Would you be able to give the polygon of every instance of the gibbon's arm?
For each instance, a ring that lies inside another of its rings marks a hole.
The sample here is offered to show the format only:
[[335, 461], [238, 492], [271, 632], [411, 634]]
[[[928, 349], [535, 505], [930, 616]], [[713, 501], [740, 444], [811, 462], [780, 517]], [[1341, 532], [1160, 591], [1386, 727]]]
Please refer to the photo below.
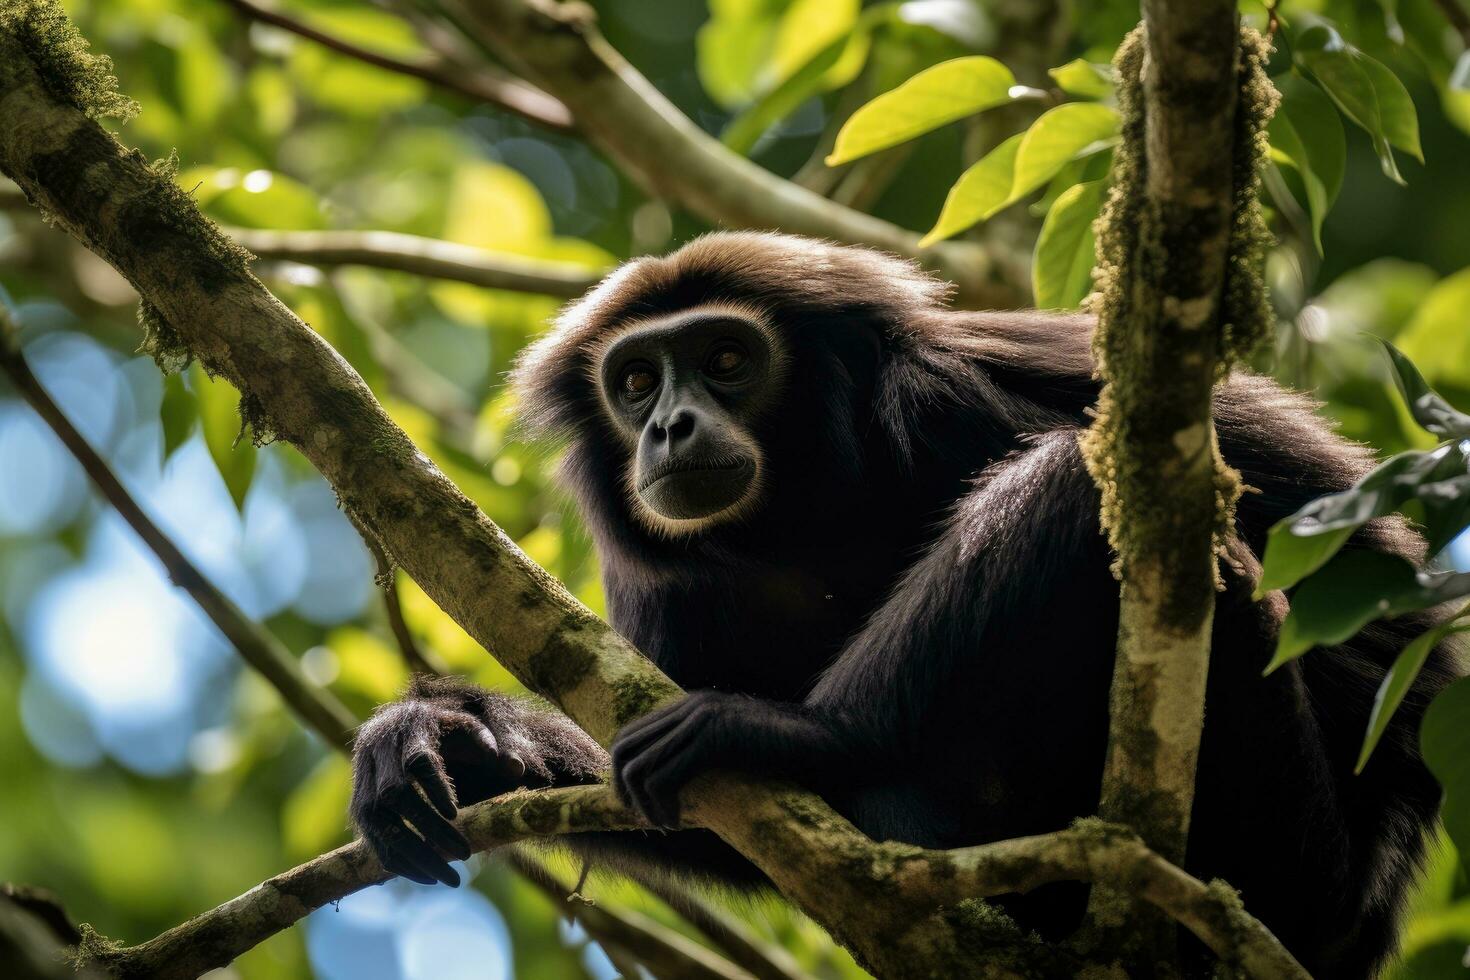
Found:
[[351, 818], [388, 871], [421, 883], [458, 884], [458, 876], [447, 860], [468, 858], [469, 845], [452, 823], [458, 808], [521, 787], [596, 783], [609, 758], [600, 746], [564, 716], [455, 678], [416, 678], [403, 699], [380, 708], [359, 730], [354, 746]]

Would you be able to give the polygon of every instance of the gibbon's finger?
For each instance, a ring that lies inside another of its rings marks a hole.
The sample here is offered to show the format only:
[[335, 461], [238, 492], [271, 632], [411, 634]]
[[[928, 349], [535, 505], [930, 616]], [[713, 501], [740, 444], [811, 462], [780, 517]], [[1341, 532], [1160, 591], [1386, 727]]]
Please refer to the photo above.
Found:
[[459, 876], [435, 847], [403, 824], [398, 822], [397, 827], [401, 832], [394, 831], [389, 838], [389, 846], [393, 856], [398, 865], [414, 875], [428, 878], [427, 885], [439, 882], [455, 888], [459, 882]]
[[432, 807], [411, 787], [404, 787], [387, 800], [389, 806], [397, 813], [430, 844], [440, 852], [458, 860], [466, 860], [472, 852], [468, 842], [457, 828]]
[[[460, 879], [456, 871], [440, 856], [435, 853], [420, 841], [419, 847], [410, 849], [406, 847], [399, 852], [400, 856], [414, 871], [419, 876], [414, 879], [424, 884], [442, 883], [452, 888], [459, 885]], [[425, 876], [429, 879], [426, 881], [420, 880]]]
[[441, 744], [446, 753], [452, 753], [455, 759], [473, 765], [484, 766], [514, 785], [527, 770], [522, 756], [512, 748], [513, 740], [508, 733], [497, 735], [491, 726], [479, 718], [464, 712], [453, 712], [440, 719], [443, 736]]
[[697, 743], [698, 734], [703, 725], [699, 715], [693, 713], [629, 763], [623, 770], [623, 777], [636, 808], [655, 825], [663, 827], [678, 827], [680, 814], [678, 792], [700, 765], [699, 754], [693, 750]]
[[672, 705], [657, 710], [629, 724], [616, 736], [612, 748], [612, 760], [615, 773], [620, 767], [622, 762], [633, 759], [682, 723], [695, 706], [691, 699], [687, 698]]
[[426, 797], [439, 813], [449, 820], [455, 819], [458, 810], [454, 787], [439, 757], [433, 754], [419, 754], [408, 759], [405, 765], [407, 772], [423, 790]]
[[413, 848], [428, 846], [415, 837], [393, 816], [393, 822], [377, 827], [367, 838], [371, 847], [385, 870], [395, 875], [406, 878], [419, 884], [430, 885], [437, 883], [437, 879], [419, 864], [413, 855]]

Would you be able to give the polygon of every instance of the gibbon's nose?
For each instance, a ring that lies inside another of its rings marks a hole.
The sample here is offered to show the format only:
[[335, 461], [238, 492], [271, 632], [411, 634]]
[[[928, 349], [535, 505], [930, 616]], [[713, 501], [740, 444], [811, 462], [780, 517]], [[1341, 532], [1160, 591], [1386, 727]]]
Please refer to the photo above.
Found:
[[687, 407], [680, 407], [671, 412], [668, 417], [655, 423], [655, 435], [662, 441], [666, 439], [670, 450], [678, 448], [680, 444], [688, 441], [694, 435], [696, 427], [696, 414]]

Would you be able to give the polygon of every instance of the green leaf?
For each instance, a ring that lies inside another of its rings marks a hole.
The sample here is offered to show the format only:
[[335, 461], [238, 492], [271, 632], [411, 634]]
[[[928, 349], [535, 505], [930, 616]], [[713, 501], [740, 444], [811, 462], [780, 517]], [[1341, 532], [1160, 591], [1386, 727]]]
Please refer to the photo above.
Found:
[[1470, 875], [1470, 678], [1462, 678], [1447, 688], [1431, 703], [1421, 723], [1420, 734], [1421, 747], [1426, 764], [1444, 789], [1445, 797], [1441, 812], [1442, 823], [1455, 845], [1465, 872]]
[[194, 390], [207, 447], [226, 486], [237, 507], [242, 506], [253, 476], [257, 450], [249, 440], [243, 438], [243, 425], [238, 409], [240, 399], [237, 391], [225, 381], [212, 379], [196, 364], [191, 374], [191, 382]]
[[1412, 101], [1402, 83], [1383, 65], [1345, 42], [1337, 32], [1322, 23], [1301, 32], [1294, 41], [1297, 61], [1315, 76], [1341, 111], [1369, 134], [1386, 175], [1397, 182], [1404, 183], [1390, 148], [1397, 147], [1423, 161], [1417, 118]]
[[1009, 138], [967, 170], [950, 190], [934, 228], [921, 240], [922, 247], [947, 238], [989, 217], [1045, 184], [1072, 160], [1102, 145], [1117, 133], [1118, 117], [1115, 108], [1095, 103], [1070, 103], [1046, 111], [1025, 133]]
[[1067, 163], [1095, 144], [1109, 139], [1117, 134], [1119, 122], [1117, 111], [1111, 107], [1097, 104], [1074, 103], [1058, 106], [1044, 113], [1027, 131], [1017, 154], [1011, 200], [1017, 200], [1044, 184]]
[[1329, 203], [1335, 202], [1341, 188], [1346, 168], [1346, 141], [1341, 119], [1332, 101], [1318, 86], [1293, 71], [1273, 81], [1283, 97], [1277, 115], [1287, 117], [1303, 144], [1312, 169], [1320, 178], [1328, 194]]
[[1428, 452], [1410, 451], [1386, 460], [1347, 491], [1318, 498], [1275, 525], [1270, 531], [1257, 598], [1272, 590], [1288, 588], [1326, 563], [1359, 526], [1374, 518], [1387, 515], [1412, 498], [1423, 486], [1464, 474], [1466, 466], [1463, 452], [1457, 446], [1447, 445]]
[[1321, 179], [1311, 168], [1309, 156], [1301, 139], [1288, 117], [1278, 112], [1271, 121], [1268, 129], [1271, 153], [1274, 163], [1291, 165], [1299, 175], [1306, 194], [1306, 207], [1311, 223], [1313, 243], [1318, 256], [1322, 255], [1321, 228], [1329, 207], [1326, 189]]
[[1370, 550], [1341, 552], [1317, 573], [1304, 581], [1292, 596], [1289, 614], [1282, 626], [1275, 653], [1265, 672], [1269, 673], [1318, 646], [1330, 646], [1347, 640], [1372, 621], [1412, 607], [1421, 586], [1413, 566], [1402, 557]]
[[[757, 89], [757, 78], [770, 53], [776, 29], [776, 16], [756, 4], [757, 9], [743, 9], [748, 5], [712, 3], [712, 18], [700, 27], [696, 35], [697, 71], [704, 89], [719, 105], [730, 108], [745, 104], [753, 98]], [[725, 7], [743, 8], [725, 11]]]
[[1446, 277], [1424, 293], [1409, 323], [1395, 337], [1395, 342], [1408, 357], [1420, 364], [1428, 377], [1443, 390], [1448, 390], [1470, 397], [1470, 330], [1466, 330], [1467, 312], [1470, 308], [1470, 267]]
[[841, 164], [906, 141], [965, 117], [1008, 102], [1016, 82], [1010, 70], [995, 59], [983, 56], [972, 56], [944, 62], [915, 75], [893, 90], [877, 97], [854, 113], [838, 134], [833, 151], [825, 160], [830, 167]]
[[1456, 439], [1470, 439], [1470, 416], [1457, 410], [1445, 399], [1430, 387], [1414, 363], [1388, 340], [1378, 338], [1389, 358], [1397, 386], [1407, 402], [1414, 420], [1428, 431], [1443, 438]]
[[165, 461], [189, 437], [199, 416], [195, 398], [187, 389], [180, 374], [175, 373], [165, 376], [160, 412], [164, 439], [163, 452]]
[[794, 0], [782, 15], [776, 26], [770, 61], [764, 70], [769, 79], [768, 86], [778, 85], [803, 68], [834, 43], [845, 40], [853, 31], [858, 19], [860, 6], [859, 0]]
[[1444, 639], [1451, 635], [1470, 631], [1470, 625], [1458, 625], [1453, 619], [1424, 632], [1408, 644], [1396, 659], [1378, 689], [1370, 715], [1368, 728], [1354, 772], [1361, 773], [1391, 720], [1433, 649]]
[[1270, 591], [1289, 588], [1324, 565], [1346, 542], [1357, 528], [1356, 524], [1322, 533], [1304, 534], [1293, 532], [1292, 518], [1288, 518], [1275, 525], [1270, 532], [1263, 567], [1263, 573], [1255, 592], [1255, 598], [1260, 599]]
[[1095, 259], [1095, 238], [1093, 223], [1099, 212], [1106, 189], [1107, 180], [1097, 180], [1074, 185], [1059, 195], [1046, 217], [1037, 240], [1033, 264], [1033, 288], [1036, 306], [1042, 309], [1068, 309], [1078, 307], [1091, 289], [1091, 273]]
[[829, 69], [837, 63], [851, 41], [848, 37], [832, 42], [804, 66], [731, 120], [721, 134], [721, 140], [727, 147], [741, 154], [747, 154], [765, 132], [773, 125], [793, 112], [808, 98], [818, 92]]
[[1000, 210], [1009, 200], [1014, 178], [1015, 160], [1025, 133], [1018, 133], [1001, 143], [964, 172], [949, 192], [939, 218], [934, 227], [919, 243], [922, 248], [960, 232]]
[[1322, 254], [1320, 235], [1322, 223], [1340, 189], [1345, 171], [1346, 142], [1341, 122], [1331, 100], [1315, 85], [1292, 73], [1277, 79], [1275, 83], [1282, 96], [1281, 104], [1268, 128], [1273, 155], [1280, 164], [1282, 156], [1300, 175], [1307, 199], [1305, 204], [1312, 223], [1313, 237], [1318, 254]]
[[[876, 28], [894, 18], [896, 8], [891, 2], [869, 7], [858, 16], [856, 4], [836, 6], [841, 10], [822, 6], [827, 1], [799, 3], [786, 12], [778, 29], [772, 60], [763, 73], [764, 81], [757, 86], [758, 98], [727, 125], [720, 138], [731, 149], [746, 155], [770, 127], [796, 110], [807, 98], [849, 84], [866, 65]], [[830, 17], [836, 11], [839, 28], [816, 31], [802, 26], [815, 18]], [[803, 63], [796, 60], [799, 55], [808, 59]]]
[[1408, 91], [1402, 82], [1386, 65], [1358, 51], [1358, 56], [1372, 83], [1377, 99], [1382, 126], [1388, 142], [1397, 148], [1412, 155], [1420, 162], [1424, 162], [1416, 110]]
[[1079, 98], [1104, 99], [1111, 95], [1113, 90], [1112, 72], [1110, 66], [1093, 63], [1081, 58], [1077, 58], [1063, 65], [1051, 69], [1047, 72], [1064, 92]]

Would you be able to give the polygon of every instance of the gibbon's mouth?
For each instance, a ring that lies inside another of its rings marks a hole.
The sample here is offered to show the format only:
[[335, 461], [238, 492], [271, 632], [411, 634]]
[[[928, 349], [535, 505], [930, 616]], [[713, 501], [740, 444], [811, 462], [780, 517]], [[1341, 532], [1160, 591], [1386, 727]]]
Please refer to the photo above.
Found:
[[728, 510], [744, 499], [755, 480], [757, 466], [753, 459], [724, 457], [713, 459], [689, 458], [666, 460], [656, 465], [639, 484], [638, 495], [643, 504], [655, 514], [667, 520], [684, 521], [709, 518]]
[[751, 460], [743, 458], [728, 457], [712, 459], [686, 458], [671, 458], [654, 465], [640, 482], [638, 488], [640, 493], [649, 490], [653, 485], [670, 476], [691, 474], [730, 473], [753, 467]]

